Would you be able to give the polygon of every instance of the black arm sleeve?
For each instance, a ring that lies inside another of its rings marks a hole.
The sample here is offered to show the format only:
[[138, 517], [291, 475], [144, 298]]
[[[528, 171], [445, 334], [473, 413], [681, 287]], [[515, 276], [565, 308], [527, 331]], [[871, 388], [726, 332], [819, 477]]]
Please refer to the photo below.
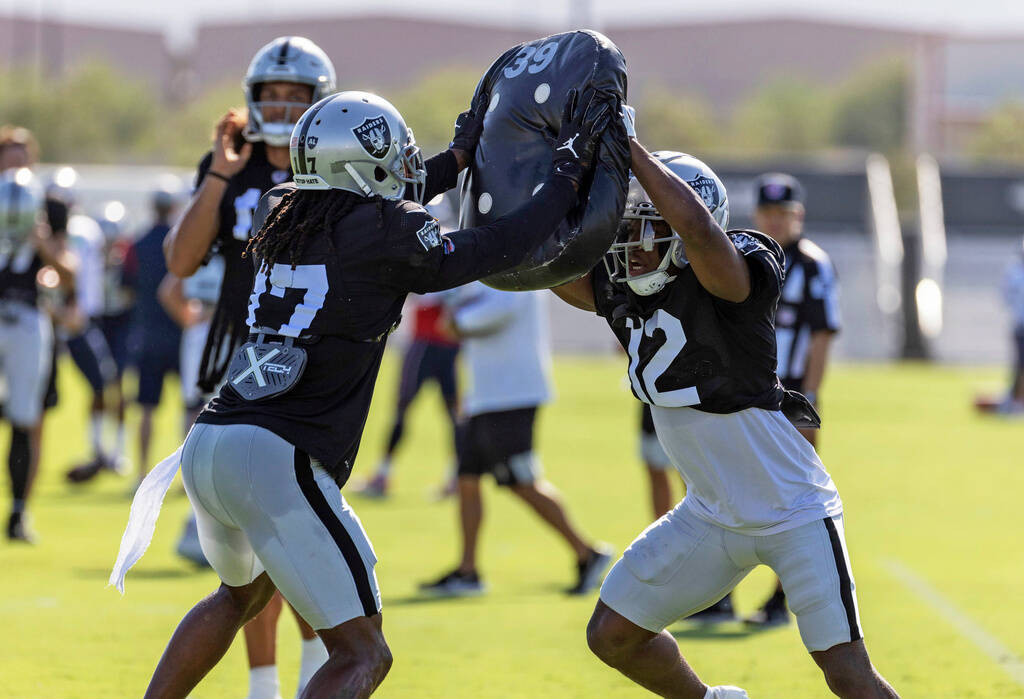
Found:
[[509, 269], [520, 263], [528, 253], [553, 233], [577, 200], [575, 189], [567, 178], [552, 175], [536, 195], [518, 208], [487, 225], [453, 232], [444, 236], [448, 242], [432, 248], [418, 260], [412, 262], [409, 290], [419, 293], [449, 289]]
[[449, 149], [438, 154], [425, 161], [424, 165], [427, 173], [423, 203], [428, 202], [439, 194], [446, 192], [456, 186], [459, 172], [458, 162], [453, 152]]

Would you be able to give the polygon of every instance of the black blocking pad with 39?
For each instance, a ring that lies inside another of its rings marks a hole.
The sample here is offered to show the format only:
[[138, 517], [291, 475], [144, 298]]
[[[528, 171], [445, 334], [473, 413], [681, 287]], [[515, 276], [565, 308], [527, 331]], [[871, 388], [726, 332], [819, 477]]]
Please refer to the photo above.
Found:
[[[590, 31], [576, 31], [553, 35], [513, 47], [495, 61], [478, 84], [477, 95], [483, 90], [489, 97], [483, 132], [470, 171], [463, 182], [460, 227], [484, 226], [521, 205], [537, 192], [548, 177], [566, 98], [574, 87], [582, 95], [589, 86], [620, 104], [625, 102], [627, 82], [625, 59], [615, 45], [603, 35]], [[528, 290], [548, 288], [573, 280], [591, 269], [608, 249], [614, 237], [624, 207], [630, 161], [628, 145], [609, 130], [602, 135], [596, 152], [594, 170], [580, 183], [579, 202], [551, 237], [530, 253], [524, 262], [511, 270], [483, 279], [489, 286], [505, 290]]]

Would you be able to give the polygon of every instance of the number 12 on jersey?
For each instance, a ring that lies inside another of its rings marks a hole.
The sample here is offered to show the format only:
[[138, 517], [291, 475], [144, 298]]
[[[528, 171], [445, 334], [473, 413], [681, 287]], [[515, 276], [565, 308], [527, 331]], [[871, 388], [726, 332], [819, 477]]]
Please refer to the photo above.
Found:
[[[686, 344], [686, 337], [680, 320], [662, 309], [657, 309], [649, 319], [643, 320], [631, 317], [626, 319], [630, 334], [629, 344], [627, 349], [630, 360], [628, 374], [635, 394], [644, 402], [663, 407], [682, 407], [700, 404], [700, 398], [696, 387], [692, 386], [662, 392], [657, 389], [657, 381], [669, 368]], [[640, 359], [639, 348], [645, 337], [653, 339], [655, 330], [662, 330], [665, 340], [649, 359], [643, 368], [639, 369]]]

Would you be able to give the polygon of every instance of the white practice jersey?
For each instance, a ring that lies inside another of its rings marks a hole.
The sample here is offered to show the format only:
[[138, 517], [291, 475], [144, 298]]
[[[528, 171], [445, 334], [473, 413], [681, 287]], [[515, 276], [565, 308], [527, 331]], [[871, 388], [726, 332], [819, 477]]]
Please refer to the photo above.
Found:
[[463, 412], [468, 416], [535, 406], [548, 402], [552, 397], [550, 374], [552, 361], [547, 308], [547, 294], [541, 291], [519, 292], [498, 291], [478, 282], [461, 288], [452, 310], [456, 327], [463, 335], [462, 353], [469, 368], [470, 387], [463, 404]]
[[816, 520], [842, 514], [842, 504], [837, 489], [813, 448], [779, 411], [751, 408], [728, 414], [709, 413], [690, 408], [667, 408], [652, 405], [652, 414], [658, 437], [672, 462], [681, 474], [687, 488], [683, 506], [710, 523], [748, 535], [774, 534]]
[[102, 314], [104, 306], [104, 238], [102, 230], [95, 220], [85, 215], [75, 214], [70, 216], [67, 224], [68, 244], [77, 261], [77, 267], [75, 280], [76, 302], [80, 310], [88, 317], [95, 317]]

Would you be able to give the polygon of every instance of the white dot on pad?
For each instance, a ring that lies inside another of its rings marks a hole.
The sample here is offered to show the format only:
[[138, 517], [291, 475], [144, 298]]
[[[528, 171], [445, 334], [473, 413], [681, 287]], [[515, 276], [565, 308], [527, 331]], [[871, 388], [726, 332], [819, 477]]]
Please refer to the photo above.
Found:
[[534, 93], [534, 99], [539, 104], [543, 104], [548, 100], [551, 91], [549, 83], [541, 83], [536, 89]]
[[493, 201], [491, 195], [485, 192], [480, 195], [478, 202], [478, 209], [481, 214], [486, 214], [491, 210]]
[[544, 185], [544, 183], [539, 183], [533, 190], [531, 195], [535, 195]]
[[488, 107], [487, 111], [492, 112], [497, 106], [500, 100], [500, 93], [495, 92], [491, 97]]

